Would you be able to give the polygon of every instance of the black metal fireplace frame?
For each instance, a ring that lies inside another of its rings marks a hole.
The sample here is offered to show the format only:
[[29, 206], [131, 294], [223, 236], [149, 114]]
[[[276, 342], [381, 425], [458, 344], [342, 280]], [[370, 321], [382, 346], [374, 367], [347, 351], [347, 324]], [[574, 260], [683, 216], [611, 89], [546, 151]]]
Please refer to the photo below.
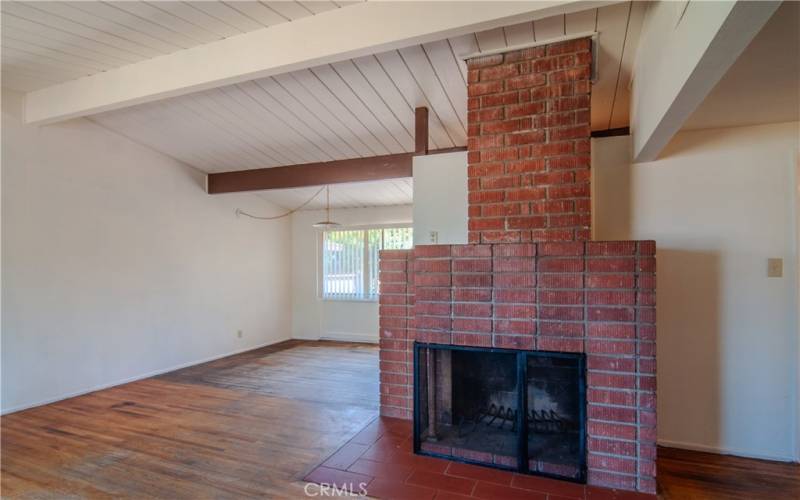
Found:
[[[536, 351], [452, 345], [448, 344], [422, 343], [415, 341], [413, 353], [413, 450], [415, 454], [441, 458], [453, 461], [526, 474], [585, 484], [587, 473], [586, 392], [586, 355], [582, 353], [573, 353], [546, 351]], [[518, 386], [518, 407], [516, 428], [520, 429], [517, 450], [517, 468], [471, 460], [467, 458], [448, 455], [422, 450], [420, 439], [420, 381], [418, 376], [420, 351], [424, 349], [485, 352], [490, 353], [510, 353], [516, 355]], [[578, 379], [580, 401], [584, 404], [579, 405], [579, 430], [580, 440], [578, 477], [572, 478], [530, 470], [528, 451], [528, 427], [525, 421], [527, 404], [527, 360], [529, 356], [556, 357], [573, 359], [577, 361], [580, 375]]]

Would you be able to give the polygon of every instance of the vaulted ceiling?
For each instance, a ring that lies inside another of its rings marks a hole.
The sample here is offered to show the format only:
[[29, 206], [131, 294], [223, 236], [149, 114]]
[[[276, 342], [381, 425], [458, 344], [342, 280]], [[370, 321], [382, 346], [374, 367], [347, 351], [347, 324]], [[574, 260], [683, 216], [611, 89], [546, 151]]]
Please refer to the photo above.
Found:
[[597, 130], [627, 126], [630, 70], [644, 6], [639, 3], [624, 3], [567, 16], [560, 16], [371, 55], [101, 114], [93, 116], [93, 120], [209, 173], [406, 152], [413, 151], [414, 107], [427, 106], [430, 110], [430, 144], [434, 149], [466, 145], [466, 68], [460, 56], [580, 33], [599, 31], [599, 77], [593, 88], [593, 128]]
[[[466, 145], [466, 69], [463, 56], [582, 34], [597, 33], [597, 76], [592, 89], [592, 129], [599, 130], [628, 126], [631, 69], [646, 4], [642, 2], [625, 2], [377, 53], [142, 104], [90, 116], [96, 123], [209, 173], [408, 152], [414, 149], [414, 107], [429, 107], [431, 148], [447, 148]], [[229, 1], [165, 2], [34, 2], [2, 1], [2, 85], [26, 92], [244, 33], [341, 8], [358, 2], [322, 1], [284, 2]], [[379, 191], [392, 203], [410, 201], [410, 182], [362, 185], [333, 200], [338, 207], [380, 204]], [[294, 193], [270, 194], [276, 203], [290, 206], [308, 194], [299, 189]]]
[[317, 0], [311, 1], [160, 1], [4, 1], [0, 5], [2, 16], [2, 69], [4, 86], [25, 92], [96, 73], [225, 38], [302, 18], [358, 2]]

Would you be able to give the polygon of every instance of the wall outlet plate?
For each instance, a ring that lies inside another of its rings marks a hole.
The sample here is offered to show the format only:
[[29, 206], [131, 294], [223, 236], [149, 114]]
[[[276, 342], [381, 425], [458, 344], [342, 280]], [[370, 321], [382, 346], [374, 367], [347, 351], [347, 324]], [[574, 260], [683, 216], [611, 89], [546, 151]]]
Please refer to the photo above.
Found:
[[773, 278], [778, 278], [783, 276], [783, 258], [769, 258], [767, 262], [767, 276]]

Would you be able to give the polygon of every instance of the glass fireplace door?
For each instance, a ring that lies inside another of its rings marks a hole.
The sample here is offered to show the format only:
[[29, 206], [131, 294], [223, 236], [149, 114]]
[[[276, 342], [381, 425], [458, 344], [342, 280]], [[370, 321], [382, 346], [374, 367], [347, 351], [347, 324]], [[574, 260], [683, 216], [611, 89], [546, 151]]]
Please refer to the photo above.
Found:
[[527, 473], [544, 475], [581, 482], [586, 480], [586, 431], [585, 358], [584, 354], [513, 350], [414, 343], [414, 451], [419, 453]]
[[526, 373], [526, 397], [527, 445], [528, 470], [531, 472], [578, 480], [583, 480], [585, 468], [585, 397], [583, 357], [567, 354], [538, 352], [527, 354]]
[[465, 348], [444, 349], [432, 347], [418, 349], [415, 379], [419, 404], [417, 412], [419, 451], [503, 468], [518, 469], [521, 410], [521, 397], [518, 359], [514, 352], [490, 352]]

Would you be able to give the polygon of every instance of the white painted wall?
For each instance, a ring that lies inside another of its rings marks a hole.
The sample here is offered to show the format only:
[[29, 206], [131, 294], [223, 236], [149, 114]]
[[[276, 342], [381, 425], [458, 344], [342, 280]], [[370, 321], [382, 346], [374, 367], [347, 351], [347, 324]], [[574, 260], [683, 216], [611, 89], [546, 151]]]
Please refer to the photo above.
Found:
[[[329, 339], [368, 342], [378, 342], [379, 337], [378, 322], [378, 302], [363, 301], [324, 300], [320, 298], [318, 283], [320, 259], [320, 232], [311, 225], [325, 218], [325, 210], [296, 212], [292, 217], [292, 285], [291, 289], [292, 327], [292, 339]], [[411, 205], [363, 208], [331, 210], [331, 219], [345, 227], [354, 226], [371, 226], [384, 224], [411, 223], [412, 217]]]
[[[797, 365], [796, 374], [796, 385], [797, 389], [796, 402], [796, 415], [800, 421], [800, 214], [800, 152], [796, 155], [794, 185], [795, 197], [795, 278], [798, 284], [797, 292], [795, 295], [795, 312], [796, 320], [795, 327], [796, 331], [795, 342], [795, 350], [798, 354], [796, 361]], [[796, 460], [800, 462], [800, 423], [795, 422], [795, 451], [794, 455]]]
[[[657, 241], [658, 377], [659, 441], [665, 445], [784, 460], [797, 459], [798, 393], [798, 363], [796, 209], [799, 123], [679, 132], [667, 147], [661, 160], [630, 165], [630, 137], [593, 140], [596, 218], [596, 239], [653, 239]], [[784, 258], [784, 278], [768, 278], [766, 272], [768, 257]]]
[[234, 217], [236, 206], [258, 213], [276, 213], [276, 207], [253, 195], [206, 195], [203, 174], [83, 119], [41, 128], [21, 125], [21, 95], [3, 91], [2, 116], [2, 410], [6, 412], [59, 399], [288, 338], [290, 334], [290, 220], [267, 223]]
[[[413, 200], [414, 224], [414, 245], [422, 245], [435, 243], [444, 244], [466, 244], [468, 240], [467, 153], [464, 152], [419, 156], [413, 158], [414, 196]], [[431, 230], [437, 233], [437, 241], [431, 240]]]

